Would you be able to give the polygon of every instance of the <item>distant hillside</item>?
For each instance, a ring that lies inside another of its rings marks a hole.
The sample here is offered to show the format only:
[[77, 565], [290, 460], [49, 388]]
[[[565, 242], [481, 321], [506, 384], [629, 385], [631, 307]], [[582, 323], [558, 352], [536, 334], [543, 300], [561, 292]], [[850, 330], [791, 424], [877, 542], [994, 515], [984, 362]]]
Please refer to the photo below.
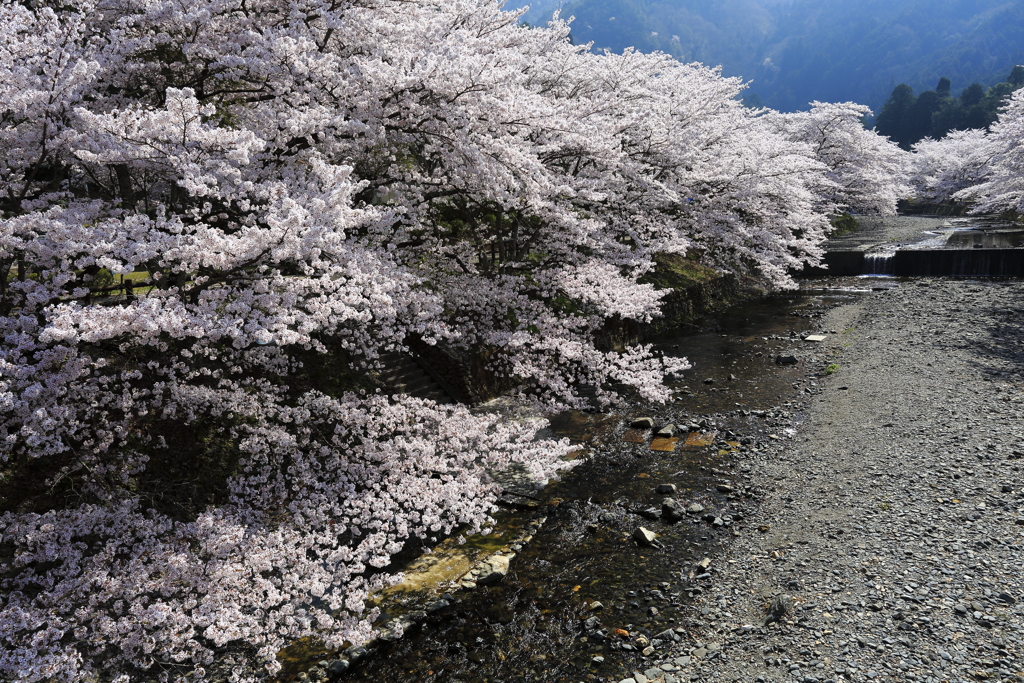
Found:
[[[1012, 65], [1024, 62], [1024, 3], [989, 0], [578, 0], [566, 4], [562, 16], [575, 15], [573, 34], [575, 41], [617, 51], [633, 46], [644, 51], [662, 50], [683, 60], [723, 66], [724, 73], [752, 81], [751, 88], [767, 106], [788, 111], [806, 108], [810, 100], [856, 100], [879, 110], [896, 85], [904, 82], [920, 92], [934, 87], [941, 76], [950, 78], [955, 95], [975, 81], [989, 87], [1003, 79]], [[561, 4], [555, 0], [541, 0], [526, 17], [532, 23], [541, 23]]]

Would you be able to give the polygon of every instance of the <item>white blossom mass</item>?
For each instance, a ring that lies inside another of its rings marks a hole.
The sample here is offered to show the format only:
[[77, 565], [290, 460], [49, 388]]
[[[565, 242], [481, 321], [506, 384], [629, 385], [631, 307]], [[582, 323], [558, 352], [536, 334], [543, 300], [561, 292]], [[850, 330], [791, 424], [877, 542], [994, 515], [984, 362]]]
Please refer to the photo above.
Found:
[[[298, 638], [314, 635], [331, 647], [368, 638], [374, 616], [366, 596], [396, 579], [386, 568], [404, 544], [486, 527], [498, 490], [486, 472], [520, 462], [542, 480], [567, 467], [568, 442], [535, 439], [537, 427], [399, 395], [361, 391], [358, 382], [384, 352], [406, 348], [410, 340], [488, 351], [489, 371], [522, 385], [521, 396], [549, 410], [584, 406], [591, 386], [600, 406], [616, 401], [622, 387], [654, 402], [670, 397], [662, 378], [688, 365], [638, 345], [621, 354], [601, 349], [594, 339], [610, 319], [650, 321], [665, 293], [642, 281], [659, 253], [688, 254], [721, 271], [748, 273], [772, 287], [791, 287], [790, 271], [819, 263], [831, 216], [841, 210], [892, 213], [905, 185], [907, 155], [860, 124], [861, 106], [817, 104], [808, 113], [782, 114], [741, 106], [742, 81], [659, 54], [597, 54], [571, 43], [567, 21], [531, 29], [493, 0], [194, 0], [69, 0], [60, 3], [2, 0], [0, 27], [0, 459], [27, 494], [0, 517], [0, 679], [24, 681], [202, 680], [218, 657], [235, 662], [233, 680], [257, 679], [278, 671], [277, 650]], [[1019, 149], [994, 156], [988, 182], [974, 189], [992, 206], [1020, 202], [995, 187], [1006, 178], [1021, 182]], [[201, 500], [161, 487], [184, 470], [214, 492]], [[1021, 99], [1016, 97], [1017, 124], [1001, 123], [992, 138], [1019, 135]]]

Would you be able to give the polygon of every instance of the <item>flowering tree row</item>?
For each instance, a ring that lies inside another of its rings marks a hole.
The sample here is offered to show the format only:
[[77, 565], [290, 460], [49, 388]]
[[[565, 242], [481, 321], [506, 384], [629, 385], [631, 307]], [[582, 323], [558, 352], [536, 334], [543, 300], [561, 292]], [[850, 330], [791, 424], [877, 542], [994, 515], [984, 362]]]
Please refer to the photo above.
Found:
[[926, 139], [915, 145], [912, 164], [912, 182], [918, 196], [930, 201], [939, 202], [959, 201], [969, 203], [975, 213], [1008, 212], [1024, 213], [1024, 91], [1018, 90], [1012, 95], [989, 131], [979, 129], [954, 132], [941, 140]]
[[[497, 491], [486, 472], [520, 462], [542, 480], [564, 469], [568, 443], [534, 440], [536, 428], [472, 414], [466, 408], [358, 390], [383, 351], [403, 348], [410, 337], [491, 351], [493, 371], [521, 381], [523, 394], [549, 409], [582, 406], [581, 386], [595, 387], [604, 405], [625, 385], [649, 400], [665, 400], [663, 376], [687, 368], [684, 359], [656, 358], [645, 346], [610, 354], [595, 347], [594, 336], [609, 319], [656, 317], [662, 293], [640, 282], [658, 252], [690, 253], [723, 270], [748, 272], [779, 288], [790, 285], [789, 270], [819, 261], [830, 214], [844, 208], [889, 212], [903, 159], [897, 149], [860, 126], [855, 105], [818, 105], [807, 115], [745, 110], [735, 98], [744, 86], [712, 69], [636, 52], [597, 55], [571, 43], [565, 21], [530, 30], [492, 0], [323, 2], [319, 0], [76, 0], [55, 4], [3, 0], [0, 9], [0, 427], [4, 507], [0, 523], [0, 677], [21, 681], [159, 678], [203, 680], [213, 662], [227, 663], [235, 681], [277, 671], [276, 651], [293, 639], [314, 635], [333, 647], [367, 638], [375, 613], [363, 604], [368, 594], [395, 579], [385, 568], [404, 543], [486, 526]], [[109, 285], [123, 277], [138, 286], [117, 291]]]

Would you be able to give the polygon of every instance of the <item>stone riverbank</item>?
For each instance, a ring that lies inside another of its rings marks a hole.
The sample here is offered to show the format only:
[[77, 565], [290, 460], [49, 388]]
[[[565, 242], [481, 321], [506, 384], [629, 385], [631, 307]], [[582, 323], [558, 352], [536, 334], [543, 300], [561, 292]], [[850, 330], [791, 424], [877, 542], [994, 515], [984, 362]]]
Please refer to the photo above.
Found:
[[917, 681], [936, 683], [975, 681], [1024, 681], [1024, 420], [1024, 282], [940, 280], [909, 282], [827, 313], [821, 328], [846, 331], [823, 341], [839, 367], [813, 387], [798, 435], [779, 452], [749, 456], [750, 484], [766, 492], [754, 519], [692, 584], [702, 589], [671, 641], [666, 635], [631, 679], [635, 683], [651, 680], [764, 682]]

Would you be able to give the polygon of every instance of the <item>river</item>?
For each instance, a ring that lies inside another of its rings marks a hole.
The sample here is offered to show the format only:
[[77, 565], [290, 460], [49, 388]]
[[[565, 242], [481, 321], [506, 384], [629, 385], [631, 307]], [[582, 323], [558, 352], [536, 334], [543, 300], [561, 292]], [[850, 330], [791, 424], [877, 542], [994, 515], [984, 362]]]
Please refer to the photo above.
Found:
[[[396, 642], [383, 644], [340, 679], [346, 681], [386, 681], [390, 683], [485, 683], [618, 681], [641, 666], [645, 639], [683, 625], [681, 607], [705, 589], [700, 562], [711, 560], [731, 535], [742, 528], [760, 493], [744, 485], [745, 455], [753, 450], [769, 450], [791, 437], [801, 418], [802, 398], [818, 389], [816, 377], [829, 363], [804, 336], [807, 332], [842, 333], [817, 328], [823, 311], [864, 295], [873, 280], [807, 281], [802, 291], [745, 301], [704, 320], [650, 340], [661, 353], [687, 356], [695, 367], [671, 382], [676, 398], [669, 406], [631, 402], [616, 413], [565, 413], [552, 418], [551, 431], [583, 445], [583, 461], [558, 482], [538, 493], [528, 508], [501, 513], [493, 537], [473, 539], [478, 549], [499, 549], [529, 520], [545, 520], [530, 542], [519, 550], [504, 581], [493, 585], [451, 592], [453, 604], [430, 615]], [[657, 425], [673, 424], [705, 435], [706, 445], [687, 448], [681, 442], [669, 451], [652, 450], [649, 435], [628, 429], [630, 422], [640, 416], [651, 416]], [[677, 487], [671, 496], [685, 506], [696, 503], [707, 509], [672, 525], [655, 517], [664, 496], [654, 490], [662, 484]], [[300, 672], [328, 654], [308, 645], [288, 651], [280, 681], [307, 680]], [[423, 594], [386, 601], [382, 621], [397, 614], [402, 605], [423, 599]], [[632, 535], [642, 525], [658, 534], [655, 545], [640, 545]], [[442, 584], [420, 588], [437, 596], [451, 589]], [[799, 361], [792, 365], [778, 364], [778, 356], [792, 354]]]

